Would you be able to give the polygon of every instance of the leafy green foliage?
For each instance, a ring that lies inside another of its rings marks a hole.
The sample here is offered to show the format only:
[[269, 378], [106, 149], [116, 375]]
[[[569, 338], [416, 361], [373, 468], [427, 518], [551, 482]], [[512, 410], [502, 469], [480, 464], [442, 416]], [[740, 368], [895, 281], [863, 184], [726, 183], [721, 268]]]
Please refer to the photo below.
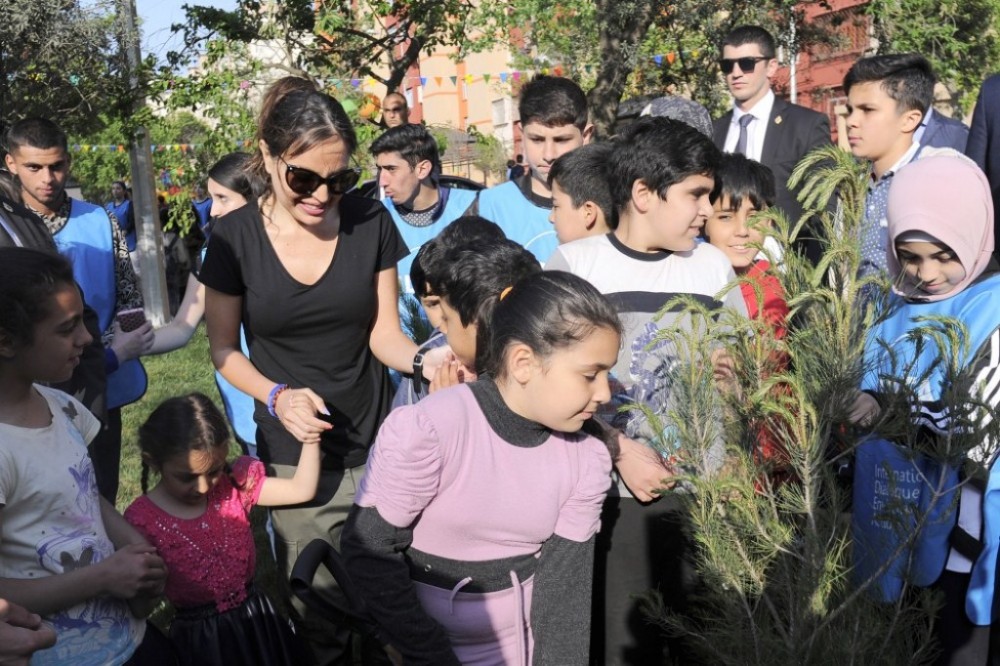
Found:
[[[666, 405], [647, 411], [668, 452], [677, 457], [702, 586], [682, 615], [667, 610], [652, 597], [649, 608], [666, 630], [686, 638], [701, 664], [921, 664], [933, 660], [932, 620], [941, 600], [932, 592], [907, 586], [900, 602], [880, 605], [869, 593], [878, 575], [889, 569], [891, 557], [867, 581], [853, 581], [849, 490], [837, 472], [863, 438], [873, 431], [910, 451], [947, 463], [959, 462], [984, 441], [996, 442], [1000, 431], [983, 404], [971, 396], [971, 361], [960, 322], [938, 318], [918, 322], [911, 336], [935, 348], [948, 388], [942, 400], [954, 421], [947, 435], [930, 439], [921, 434], [911, 417], [917, 397], [912, 387], [921, 380], [912, 368], [897, 364], [880, 377], [886, 390], [880, 414], [872, 424], [857, 426], [851, 416], [866, 367], [864, 344], [872, 327], [886, 309], [888, 285], [883, 278], [858, 278], [860, 229], [868, 171], [845, 152], [829, 146], [809, 155], [793, 173], [793, 182], [804, 182], [803, 200], [820, 221], [826, 251], [816, 267], [791, 250], [803, 226], [776, 215], [772, 234], [783, 249], [782, 271], [776, 271], [791, 310], [788, 334], [778, 338], [768, 324], [725, 312], [716, 320], [697, 303], [686, 303], [694, 327], [662, 330], [660, 339], [676, 346], [678, 360], [668, 381], [673, 396]], [[898, 531], [896, 555], [905, 555], [930, 515], [892, 501], [884, 512]], [[721, 386], [709, 359], [724, 349], [732, 368], [732, 378]], [[927, 480], [932, 506], [947, 499], [945, 475]], [[764, 434], [780, 444], [783, 455], [767, 459], [755, 448]], [[725, 464], [705, 464], [720, 446], [725, 450]], [[826, 204], [836, 192], [841, 206], [831, 213]]]
[[[482, 134], [474, 125], [469, 128], [469, 133], [475, 141], [475, 148], [473, 163], [484, 175], [488, 179], [492, 177], [500, 178], [505, 173], [507, 158], [507, 151], [502, 142], [495, 136]], [[439, 143], [439, 150], [443, 154], [444, 150]]]
[[[180, 29], [189, 48], [209, 38], [216, 38], [231, 43], [251, 44], [264, 42], [273, 53], [282, 54], [277, 65], [288, 74], [314, 79], [372, 77], [386, 85], [389, 90], [397, 88], [421, 53], [428, 53], [441, 44], [456, 44], [472, 27], [463, 20], [469, 13], [469, 4], [464, 0], [409, 0], [402, 2], [371, 0], [348, 4], [340, 0], [289, 0], [285, 2], [262, 3], [257, 0], [239, 0], [236, 9], [231, 11], [196, 5], [186, 5], [186, 22], [174, 27]], [[171, 65], [175, 67], [190, 60], [186, 53], [170, 54]], [[381, 73], [387, 64], [390, 74], [385, 78]]]
[[995, 28], [1000, 20], [1000, 0], [874, 0], [868, 4], [868, 11], [875, 21], [875, 35], [880, 42], [879, 53], [917, 52], [927, 57], [933, 64], [938, 75], [958, 97], [959, 103], [964, 110], [969, 110], [974, 103], [980, 85], [986, 74], [1000, 68], [1000, 35]]
[[116, 35], [120, 30], [111, 0], [97, 0], [85, 4], [60, 0], [6, 0], [0, 4], [0, 22], [4, 33], [0, 43], [0, 129], [24, 117], [43, 116], [57, 120], [64, 129], [73, 132], [89, 131], [99, 127], [103, 114], [116, 115], [131, 107], [131, 97], [121, 75], [123, 59], [118, 50]]
[[[196, 183], [204, 184], [207, 171], [221, 156], [236, 150], [248, 150], [241, 145], [245, 136], [238, 132], [238, 126], [229, 126], [228, 131], [214, 130], [206, 123], [189, 112], [177, 112], [164, 117], [151, 116], [147, 119], [151, 142], [155, 148], [153, 154], [154, 174], [157, 178], [157, 188], [165, 197], [170, 208], [170, 226], [186, 232], [195, 221], [190, 204], [193, 188]], [[84, 136], [75, 136], [70, 139], [74, 178], [79, 182], [85, 198], [101, 204], [110, 198], [110, 186], [116, 180], [131, 181], [128, 145], [128, 130], [122, 121], [114, 118], [104, 118], [105, 128], [99, 132]], [[124, 150], [110, 150], [109, 146], [123, 146]], [[239, 135], [239, 139], [228, 138]]]

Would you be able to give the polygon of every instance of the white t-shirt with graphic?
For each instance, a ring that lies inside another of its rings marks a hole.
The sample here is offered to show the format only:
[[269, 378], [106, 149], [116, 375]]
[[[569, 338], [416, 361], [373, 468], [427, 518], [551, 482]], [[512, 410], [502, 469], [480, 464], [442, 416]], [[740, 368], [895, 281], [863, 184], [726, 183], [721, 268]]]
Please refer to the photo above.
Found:
[[[79, 401], [60, 391], [36, 385], [35, 389], [46, 399], [52, 416], [51, 424], [43, 428], [25, 428], [0, 423], [0, 500], [2, 520], [0, 527], [0, 578], [33, 579], [60, 574], [94, 564], [112, 555], [115, 549], [104, 528], [93, 467], [86, 447], [100, 429], [100, 423]], [[83, 603], [43, 617], [56, 631], [58, 639], [55, 647], [34, 654], [31, 664], [118, 665], [128, 660], [142, 640], [146, 624], [132, 615], [124, 601], [111, 597], [92, 598]]]

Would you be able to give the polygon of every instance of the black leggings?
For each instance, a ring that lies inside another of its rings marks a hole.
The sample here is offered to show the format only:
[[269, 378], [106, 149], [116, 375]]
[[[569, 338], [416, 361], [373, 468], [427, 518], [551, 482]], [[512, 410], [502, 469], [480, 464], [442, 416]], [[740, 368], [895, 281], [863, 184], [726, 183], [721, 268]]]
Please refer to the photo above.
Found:
[[178, 666], [178, 661], [172, 643], [155, 625], [147, 620], [144, 639], [130, 659], [126, 662], [124, 666]]

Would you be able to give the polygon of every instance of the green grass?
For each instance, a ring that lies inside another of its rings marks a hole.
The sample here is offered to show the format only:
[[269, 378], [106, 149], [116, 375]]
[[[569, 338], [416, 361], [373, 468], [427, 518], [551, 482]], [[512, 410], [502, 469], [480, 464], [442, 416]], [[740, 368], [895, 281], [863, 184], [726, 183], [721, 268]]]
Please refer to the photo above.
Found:
[[[147, 393], [141, 400], [122, 409], [122, 454], [120, 484], [117, 506], [123, 512], [141, 492], [141, 462], [138, 444], [138, 430], [152, 411], [167, 398], [199, 391], [213, 400], [221, 411], [224, 407], [215, 384], [214, 369], [210, 360], [208, 340], [201, 325], [187, 346], [165, 355], [147, 357], [142, 360], [149, 378]], [[263, 508], [255, 507], [251, 515], [257, 549], [256, 583], [275, 603], [278, 608], [286, 609], [286, 587], [276, 568], [264, 526], [267, 514]], [[152, 620], [163, 628], [169, 621], [173, 611], [165, 604], [154, 613]], [[230, 448], [230, 461], [242, 453], [234, 438]], [[154, 474], [149, 481], [151, 487], [157, 482]]]

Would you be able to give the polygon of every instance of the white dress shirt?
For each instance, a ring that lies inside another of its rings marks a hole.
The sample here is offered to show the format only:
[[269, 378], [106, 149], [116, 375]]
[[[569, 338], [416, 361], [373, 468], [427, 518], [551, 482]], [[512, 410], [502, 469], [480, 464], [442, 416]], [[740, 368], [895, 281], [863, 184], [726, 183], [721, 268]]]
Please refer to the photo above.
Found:
[[772, 90], [768, 90], [765, 96], [753, 106], [750, 110], [745, 112], [734, 105], [732, 117], [724, 147], [725, 152], [734, 152], [737, 144], [740, 129], [739, 122], [740, 118], [748, 113], [754, 115], [754, 120], [750, 122], [747, 128], [747, 145], [746, 156], [752, 160], [761, 161], [762, 150], [768, 123], [775, 100], [775, 96]]

